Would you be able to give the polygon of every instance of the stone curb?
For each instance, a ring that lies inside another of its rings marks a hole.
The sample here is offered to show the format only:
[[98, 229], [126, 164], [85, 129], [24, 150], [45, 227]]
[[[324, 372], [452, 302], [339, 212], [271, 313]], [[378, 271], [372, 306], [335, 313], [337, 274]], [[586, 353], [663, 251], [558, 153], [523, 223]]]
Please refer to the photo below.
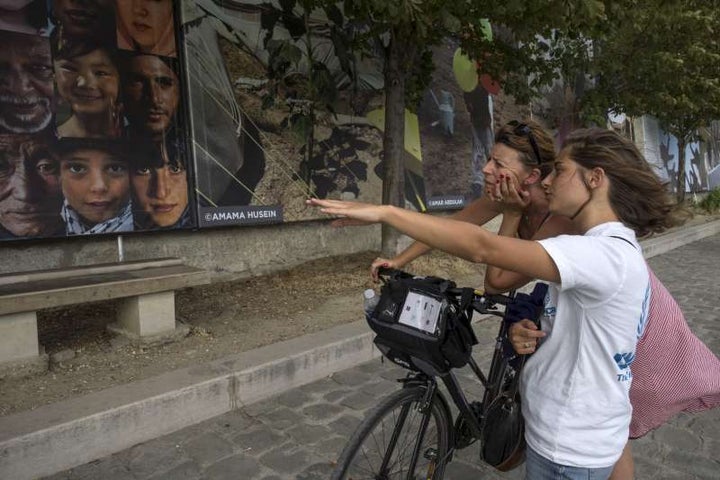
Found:
[[[0, 477], [17, 480], [32, 479], [74, 467], [197, 423], [376, 358], [379, 354], [372, 344], [373, 335], [368, 331], [365, 321], [361, 320], [193, 367], [174, 371], [166, 374], [41, 407], [35, 410], [0, 418]], [[648, 258], [720, 232], [720, 220], [714, 220], [640, 242]]]

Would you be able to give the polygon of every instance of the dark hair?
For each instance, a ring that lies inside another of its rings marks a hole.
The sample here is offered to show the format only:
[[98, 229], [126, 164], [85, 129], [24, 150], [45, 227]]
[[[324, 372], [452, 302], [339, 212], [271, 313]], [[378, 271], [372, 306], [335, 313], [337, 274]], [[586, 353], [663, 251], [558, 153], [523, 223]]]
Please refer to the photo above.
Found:
[[132, 51], [120, 50], [118, 55], [121, 68], [122, 71], [125, 76], [129, 75], [131, 63], [135, 58], [148, 56], [156, 58], [160, 60], [179, 78], [179, 72], [180, 68], [178, 60], [175, 58], [157, 55], [149, 53], [137, 51]]
[[556, 156], [554, 141], [551, 135], [538, 123], [531, 120], [521, 122], [512, 121], [505, 124], [496, 132], [495, 143], [501, 143], [519, 152], [521, 162], [531, 168], [539, 168], [542, 179], [551, 173]]
[[79, 150], [98, 150], [103, 151], [118, 157], [121, 161], [127, 161], [129, 152], [127, 140], [99, 138], [86, 138], [64, 137], [55, 141], [52, 147], [53, 151], [60, 157], [67, 155]]
[[106, 53], [119, 73], [119, 64], [120, 58], [116, 49], [110, 46], [89, 41], [70, 39], [66, 39], [60, 43], [55, 39], [51, 40], [53, 58], [56, 60], [64, 59], [65, 60], [70, 60], [77, 57], [86, 55], [96, 50], [101, 50]]
[[683, 213], [632, 141], [610, 130], [599, 128], [575, 130], [565, 140], [561, 153], [587, 169], [602, 168], [610, 180], [609, 199], [612, 209], [622, 222], [635, 231], [638, 236], [644, 236], [650, 233], [663, 231], [683, 222]]
[[165, 164], [164, 155], [167, 156], [167, 165], [176, 166], [186, 170], [186, 166], [183, 143], [177, 139], [175, 135], [172, 134], [164, 136], [162, 142], [158, 143], [150, 139], [140, 138], [136, 138], [128, 144], [127, 150], [131, 165], [133, 170], [144, 168], [162, 168]]
[[48, 28], [48, 13], [46, 0], [34, 0], [25, 8], [29, 9], [27, 17], [28, 23], [37, 30], [46, 29]]
[[98, 23], [92, 31], [85, 35], [79, 36], [74, 36], [68, 35], [65, 28], [60, 20], [57, 9], [56, 0], [52, 0], [49, 4], [48, 14], [50, 19], [55, 26], [50, 35], [54, 45], [61, 49], [65, 43], [71, 39], [83, 41], [107, 47], [115, 47], [117, 42], [116, 35], [114, 8], [114, 2], [108, 2], [105, 9], [102, 4], [96, 0], [91, 1], [87, 0], [83, 3], [91, 4], [90, 9], [97, 7]]

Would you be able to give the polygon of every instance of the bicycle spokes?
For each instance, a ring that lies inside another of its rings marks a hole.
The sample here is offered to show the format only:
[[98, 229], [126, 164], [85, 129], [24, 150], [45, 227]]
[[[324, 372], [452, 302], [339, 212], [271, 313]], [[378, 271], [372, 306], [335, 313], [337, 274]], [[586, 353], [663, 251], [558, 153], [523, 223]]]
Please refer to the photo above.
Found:
[[434, 480], [439, 461], [438, 448], [439, 437], [437, 422], [437, 414], [429, 409], [421, 409], [421, 402], [416, 400], [399, 404], [382, 418], [368, 434], [359, 448], [345, 478], [349, 480]]

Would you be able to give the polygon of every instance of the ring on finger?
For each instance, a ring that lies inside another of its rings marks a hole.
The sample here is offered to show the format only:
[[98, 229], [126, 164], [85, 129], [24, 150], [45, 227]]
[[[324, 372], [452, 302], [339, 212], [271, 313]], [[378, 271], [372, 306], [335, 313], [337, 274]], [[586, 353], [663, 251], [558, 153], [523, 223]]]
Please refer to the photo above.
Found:
[[524, 343], [524, 348], [531, 348], [532, 344], [528, 342]]

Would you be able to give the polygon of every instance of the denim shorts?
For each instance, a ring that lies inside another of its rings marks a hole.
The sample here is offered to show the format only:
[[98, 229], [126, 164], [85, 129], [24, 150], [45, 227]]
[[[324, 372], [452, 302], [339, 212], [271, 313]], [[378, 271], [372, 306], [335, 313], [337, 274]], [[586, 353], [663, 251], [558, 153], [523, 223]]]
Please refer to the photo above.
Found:
[[553, 462], [543, 457], [527, 446], [525, 468], [526, 466], [526, 480], [607, 480], [612, 472], [614, 465], [602, 468], [585, 468], [561, 465]]

